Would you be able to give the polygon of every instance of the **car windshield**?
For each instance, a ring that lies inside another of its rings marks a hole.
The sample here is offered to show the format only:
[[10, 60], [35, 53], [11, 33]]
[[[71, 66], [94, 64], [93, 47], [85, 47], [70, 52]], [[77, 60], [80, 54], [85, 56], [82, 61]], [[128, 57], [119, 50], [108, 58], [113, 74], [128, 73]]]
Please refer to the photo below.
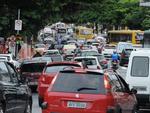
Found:
[[87, 74], [71, 73], [60, 73], [57, 78], [52, 88], [53, 93], [54, 92], [58, 92], [75, 93], [82, 93], [86, 94], [84, 93], [91, 94], [104, 94], [105, 92], [104, 83], [104, 79], [102, 75]]
[[68, 68], [71, 67], [80, 67], [80, 65], [72, 64], [59, 64], [57, 65], [47, 66], [45, 70], [45, 73], [53, 73], [58, 72], [68, 67]]
[[23, 64], [21, 67], [21, 72], [33, 72], [31, 73], [36, 72], [42, 72], [46, 64], [47, 63], [31, 63], [27, 64]]

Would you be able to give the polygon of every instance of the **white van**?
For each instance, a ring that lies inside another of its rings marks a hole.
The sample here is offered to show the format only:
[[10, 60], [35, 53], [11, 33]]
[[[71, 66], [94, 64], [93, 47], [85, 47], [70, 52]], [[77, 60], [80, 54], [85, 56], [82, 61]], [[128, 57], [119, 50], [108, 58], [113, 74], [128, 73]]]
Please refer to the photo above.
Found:
[[140, 107], [141, 106], [146, 107], [147, 110], [147, 106], [150, 110], [150, 50], [139, 50], [137, 51], [132, 51], [129, 59], [129, 62], [127, 70], [127, 74], [125, 79], [127, 83], [128, 83], [130, 88], [133, 88], [137, 90], [137, 99]]

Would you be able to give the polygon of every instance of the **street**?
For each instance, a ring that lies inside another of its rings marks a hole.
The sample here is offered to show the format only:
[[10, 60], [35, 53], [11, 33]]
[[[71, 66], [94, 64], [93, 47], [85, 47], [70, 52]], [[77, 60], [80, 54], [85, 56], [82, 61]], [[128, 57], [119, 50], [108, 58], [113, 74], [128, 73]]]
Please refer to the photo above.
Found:
[[33, 97], [32, 95], [33, 99], [32, 112], [33, 113], [41, 113], [41, 109], [38, 104], [38, 94], [37, 93], [33, 93]]

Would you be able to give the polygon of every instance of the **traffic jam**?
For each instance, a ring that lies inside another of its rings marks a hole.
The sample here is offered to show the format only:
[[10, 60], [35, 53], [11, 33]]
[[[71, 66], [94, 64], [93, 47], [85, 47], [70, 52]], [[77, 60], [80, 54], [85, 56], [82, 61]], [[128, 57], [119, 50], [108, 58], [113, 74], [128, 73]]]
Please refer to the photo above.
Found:
[[[68, 26], [64, 23], [59, 22], [47, 27], [47, 26], [38, 33], [38, 41], [29, 43], [23, 42], [17, 52], [18, 52], [17, 57], [11, 52], [0, 54], [0, 113], [138, 113], [149, 112], [150, 102], [150, 74], [149, 62], [150, 60], [150, 53], [148, 49], [144, 49], [148, 46], [148, 40], [142, 45], [123, 40], [121, 37], [115, 40], [112, 30], [105, 35], [94, 34], [91, 28], [80, 26]], [[141, 31], [145, 40], [148, 33], [150, 37], [149, 31]], [[119, 36], [122, 31], [117, 31]], [[135, 31], [129, 31], [136, 33]]]

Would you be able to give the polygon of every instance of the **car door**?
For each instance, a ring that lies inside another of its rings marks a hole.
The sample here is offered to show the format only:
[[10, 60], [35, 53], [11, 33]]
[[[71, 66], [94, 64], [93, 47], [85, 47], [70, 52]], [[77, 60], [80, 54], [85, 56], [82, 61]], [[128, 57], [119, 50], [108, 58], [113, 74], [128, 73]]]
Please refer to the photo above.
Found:
[[13, 80], [13, 84], [14, 83], [16, 87], [15, 87], [17, 90], [17, 100], [16, 104], [17, 108], [16, 107], [15, 113], [24, 113], [24, 111], [26, 107], [26, 105], [28, 98], [27, 85], [23, 84], [20, 82], [19, 83], [19, 78], [18, 74], [15, 69], [13, 65], [9, 63], [8, 64], [8, 68]]
[[14, 113], [14, 111], [16, 108], [16, 98], [17, 100], [16, 93], [17, 95], [16, 88], [14, 86], [11, 76], [9, 73], [7, 66], [5, 62], [0, 62], [0, 83], [2, 87], [0, 90], [1, 91], [3, 96], [3, 100], [5, 103], [5, 113]]
[[137, 103], [137, 102], [135, 94], [134, 94], [130, 91], [129, 87], [125, 81], [121, 76], [118, 76], [118, 78], [121, 84], [124, 95], [123, 96], [123, 100], [126, 102], [124, 106], [122, 106], [122, 110], [126, 112], [131, 112], [133, 109], [135, 105], [136, 107]]
[[131, 103], [129, 101], [130, 97], [129, 93], [126, 93], [128, 92], [124, 90], [126, 89], [124, 89], [122, 84], [120, 80], [116, 74], [115, 73], [111, 75], [110, 78], [111, 78], [112, 90], [113, 96], [116, 103], [117, 108], [119, 105], [119, 108], [125, 111], [126, 111], [130, 108], [128, 106], [130, 105], [127, 105]]

